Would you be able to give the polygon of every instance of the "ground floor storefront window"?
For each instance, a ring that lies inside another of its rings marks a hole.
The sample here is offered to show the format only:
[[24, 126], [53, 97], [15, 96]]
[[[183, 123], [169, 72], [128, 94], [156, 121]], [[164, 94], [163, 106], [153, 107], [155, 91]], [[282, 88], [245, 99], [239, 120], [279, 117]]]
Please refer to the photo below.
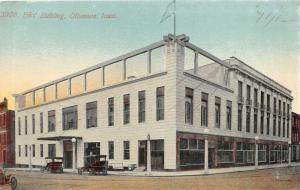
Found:
[[84, 165], [87, 166], [94, 162], [97, 158], [97, 155], [99, 158], [100, 152], [100, 143], [98, 142], [86, 142], [88, 143], [84, 143]]
[[224, 142], [220, 141], [222, 142], [218, 142], [217, 157], [218, 165], [221, 165], [234, 163], [233, 154], [234, 153], [233, 144], [232, 142]]
[[236, 158], [236, 163], [239, 164], [254, 164], [255, 146], [255, 144], [251, 143], [245, 143], [239, 142], [237, 143]]
[[259, 164], [263, 164], [267, 162], [267, 145], [263, 144], [258, 144], [258, 162]]
[[177, 137], [177, 167], [181, 169], [197, 169], [197, 166], [204, 169], [205, 161], [205, 140], [203, 139], [207, 139], [208, 161], [208, 169], [215, 168], [237, 167], [248, 166], [254, 166], [256, 162], [256, 154], [257, 154], [257, 161], [259, 165], [278, 164], [284, 163], [288, 162], [288, 143], [266, 140], [259, 140], [257, 143], [258, 148], [257, 153], [255, 149], [255, 139], [230, 137], [210, 135], [197, 134], [179, 134]]
[[288, 146], [284, 145], [282, 145], [282, 152], [281, 150], [282, 157], [281, 155], [282, 162], [288, 162]]
[[291, 148], [291, 161], [294, 162], [300, 162], [300, 145], [292, 145]]
[[180, 139], [180, 167], [188, 169], [189, 168], [196, 168], [203, 167], [204, 161], [204, 142], [203, 140], [195, 139], [191, 139], [184, 138]]

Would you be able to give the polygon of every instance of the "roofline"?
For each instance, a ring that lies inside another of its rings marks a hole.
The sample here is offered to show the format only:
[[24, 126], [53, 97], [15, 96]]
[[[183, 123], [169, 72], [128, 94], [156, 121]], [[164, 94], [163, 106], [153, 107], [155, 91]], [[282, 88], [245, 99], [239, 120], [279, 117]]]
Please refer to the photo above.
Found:
[[233, 69], [235, 69], [245, 74], [245, 73], [253, 78], [257, 78], [254, 80], [258, 80], [261, 84], [262, 83], [266, 85], [267, 83], [267, 86], [271, 86], [271, 88], [275, 90], [279, 93], [288, 98], [291, 100], [293, 100], [293, 97], [289, 94], [286, 93], [279, 89], [275, 86], [267, 82], [266, 82], [262, 79], [258, 77], [254, 77], [256, 76], [243, 69], [238, 67], [237, 65], [233, 65], [231, 69], [235, 70]]
[[280, 84], [274, 80], [270, 78], [261, 72], [252, 67], [241, 60], [233, 56], [229, 57], [232, 58], [233, 58], [246, 65], [250, 68], [259, 73], [265, 77], [269, 80], [273, 82], [286, 90], [290, 93], [293, 92], [291, 90]]
[[189, 42], [186, 42], [185, 45], [186, 47], [190, 48], [204, 56], [210, 59], [211, 59], [217, 63], [218, 63], [227, 68], [230, 68], [230, 64], [227, 63], [215, 56], [208, 52], [204, 50]]
[[98, 64], [90, 67], [68, 75], [63, 77], [44, 84], [38, 86], [22, 92], [16, 94], [12, 94], [13, 98], [14, 97], [35, 91], [52, 85], [62, 81], [67, 80], [92, 71], [98, 69], [102, 67], [107, 66], [112, 64], [129, 58], [135, 56], [152, 50], [153, 49], [161, 47], [165, 45], [167, 43], [163, 40], [156, 42], [139, 49], [135, 50], [130, 52], [111, 59]]

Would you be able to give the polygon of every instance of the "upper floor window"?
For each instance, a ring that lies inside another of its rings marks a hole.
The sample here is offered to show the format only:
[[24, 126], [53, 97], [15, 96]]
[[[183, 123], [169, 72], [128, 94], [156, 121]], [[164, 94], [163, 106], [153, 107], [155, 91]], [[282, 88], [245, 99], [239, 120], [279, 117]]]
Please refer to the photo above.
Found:
[[273, 113], [276, 113], [276, 105], [277, 101], [275, 97], [273, 100]]
[[251, 89], [250, 85], [247, 85], [247, 100], [248, 102], [251, 98]]
[[158, 87], [156, 90], [156, 100], [157, 112], [156, 110], [157, 114], [156, 114], [157, 116], [157, 121], [162, 120], [164, 120], [164, 87]]
[[185, 123], [188, 124], [193, 124], [193, 89], [189, 88], [186, 88], [185, 91]]
[[114, 124], [114, 98], [112, 97], [113, 98], [109, 98], [108, 101], [108, 126], [113, 126]]
[[258, 101], [257, 96], [258, 98], [258, 89], [256, 88], [254, 88], [254, 104], [256, 108], [258, 105]]
[[63, 116], [63, 130], [77, 129], [77, 121], [78, 117], [77, 110], [77, 106], [70, 106], [72, 107], [63, 108], [62, 112]]
[[35, 144], [32, 144], [32, 156], [35, 157]]
[[18, 145], [18, 154], [20, 158], [21, 156], [21, 145]]
[[261, 108], [264, 108], [264, 92], [261, 92]]
[[281, 100], [278, 100], [278, 104], [279, 116], [281, 112]]
[[251, 111], [250, 107], [247, 107], [246, 110], [246, 132], [250, 132], [250, 125], [251, 115]]
[[270, 113], [267, 113], [267, 135], [269, 135], [270, 131]]
[[43, 112], [41, 112], [40, 115], [40, 133], [43, 133]]
[[290, 106], [291, 105], [287, 104], [287, 118], [289, 121], [290, 117], [289, 119], [290, 115], [289, 113], [290, 111]]
[[22, 118], [18, 117], [18, 135], [21, 135], [21, 119]]
[[257, 133], [257, 123], [258, 117], [257, 119], [258, 115], [257, 109], [255, 109], [254, 112], [254, 133]]
[[238, 82], [238, 96], [240, 99], [243, 95], [243, 82], [239, 81]]
[[263, 134], [264, 134], [264, 113], [265, 112], [261, 111], [261, 115], [260, 122], [261, 120], [260, 127], [260, 133]]
[[146, 111], [145, 109], [146, 103], [145, 99], [146, 101], [145, 97], [146, 99], [145, 95], [145, 91], [139, 91], [138, 94], [139, 101], [138, 104], [138, 117], [139, 123], [145, 122], [145, 115], [146, 117], [145, 113]]
[[35, 134], [35, 114], [32, 114], [32, 134]]
[[226, 109], [226, 127], [227, 129], [231, 129], [231, 125], [232, 111], [232, 102], [227, 100], [226, 104], [227, 102]]
[[25, 157], [29, 156], [28, 155], [28, 145], [25, 145]]
[[96, 102], [91, 102], [86, 104], [86, 127], [88, 128], [97, 127], [97, 102], [95, 101]]
[[279, 117], [278, 120], [278, 134], [277, 132], [279, 138], [281, 135], [281, 117]]
[[202, 93], [201, 98], [201, 126], [208, 126], [208, 94], [206, 93]]
[[55, 131], [56, 121], [56, 115], [55, 110], [50, 110], [52, 111], [48, 111], [48, 132], [50, 132]]
[[287, 138], [289, 138], [290, 129], [288, 128], [290, 128], [289, 124], [289, 120], [287, 120]]
[[217, 97], [215, 97], [215, 127], [220, 128], [221, 116], [221, 98]]
[[267, 110], [270, 111], [270, 94], [267, 94]]
[[273, 115], [273, 136], [276, 136], [276, 117], [277, 116]]
[[123, 96], [123, 122], [124, 124], [128, 124], [130, 121], [130, 96], [131, 95], [127, 94]]
[[28, 125], [27, 116], [25, 116], [25, 135], [27, 135], [27, 131]]
[[242, 105], [238, 105], [238, 131], [242, 131]]

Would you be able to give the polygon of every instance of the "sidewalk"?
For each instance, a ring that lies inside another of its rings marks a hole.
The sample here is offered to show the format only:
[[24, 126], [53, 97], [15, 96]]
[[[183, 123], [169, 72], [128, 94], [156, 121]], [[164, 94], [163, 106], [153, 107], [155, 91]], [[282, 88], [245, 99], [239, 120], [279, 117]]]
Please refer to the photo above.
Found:
[[[183, 176], [197, 176], [202, 175], [221, 174], [226, 173], [237, 172], [250, 171], [254, 171], [256, 167], [252, 166], [245, 166], [243, 167], [221, 168], [213, 169], [209, 169], [208, 173], [206, 174], [204, 172], [204, 170], [182, 171], [152, 171], [149, 173], [145, 171], [140, 171], [142, 172], [136, 171], [108, 171], [108, 175], [121, 176], [135, 176], [146, 177], [144, 176], [153, 177], [162, 177]], [[40, 172], [40, 168], [32, 168], [31, 170], [28, 168], [6, 168], [7, 171], [14, 171], [35, 172]], [[277, 168], [281, 168], [288, 167], [288, 164], [275, 164], [277, 165], [258, 166], [258, 170]], [[72, 169], [64, 169], [64, 173], [67, 174], [77, 174], [77, 171], [74, 172]], [[296, 166], [300, 166], [300, 163], [292, 163], [291, 166], [292, 167]]]

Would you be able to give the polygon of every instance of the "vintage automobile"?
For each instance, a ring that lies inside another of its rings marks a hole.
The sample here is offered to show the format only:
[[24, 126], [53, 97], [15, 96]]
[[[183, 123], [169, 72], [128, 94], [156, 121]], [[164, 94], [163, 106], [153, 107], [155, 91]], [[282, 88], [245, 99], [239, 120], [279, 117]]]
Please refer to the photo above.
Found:
[[63, 173], [63, 158], [61, 157], [46, 157], [45, 159], [47, 164], [46, 165], [46, 166], [40, 168], [41, 172], [50, 171], [52, 173]]
[[17, 181], [16, 177], [13, 176], [9, 174], [5, 174], [5, 170], [4, 169], [0, 169], [0, 185], [10, 185], [12, 190], [16, 190], [17, 188]]
[[108, 165], [107, 156], [105, 155], [91, 155], [85, 157], [85, 167], [78, 168], [78, 174], [82, 175], [83, 172], [89, 172], [90, 175], [94, 175], [99, 174], [107, 175]]

